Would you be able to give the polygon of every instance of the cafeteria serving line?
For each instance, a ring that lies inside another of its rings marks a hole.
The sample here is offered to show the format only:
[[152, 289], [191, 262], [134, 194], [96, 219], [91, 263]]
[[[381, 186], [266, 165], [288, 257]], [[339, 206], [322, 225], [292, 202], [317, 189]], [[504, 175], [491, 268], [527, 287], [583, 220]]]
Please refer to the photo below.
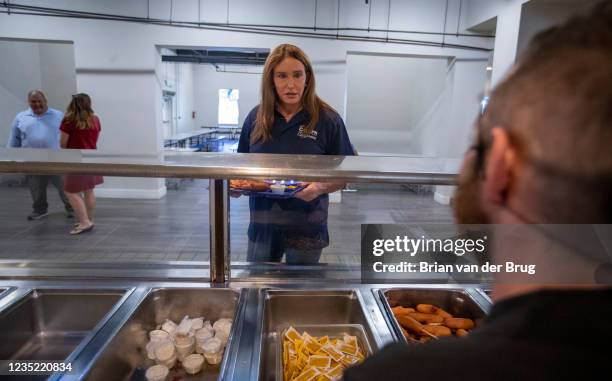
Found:
[[[348, 268], [318, 265], [313, 268], [280, 268], [273, 264], [245, 267], [233, 262], [232, 253], [221, 242], [222, 250], [207, 264], [189, 265], [185, 262], [135, 263], [117, 267], [112, 261], [92, 263], [74, 261], [67, 267], [55, 267], [47, 260], [5, 261], [1, 270], [3, 293], [0, 303], [0, 319], [9, 325], [27, 317], [32, 331], [17, 327], [6, 339], [16, 344], [4, 353], [7, 358], [58, 360], [75, 368], [54, 373], [50, 379], [132, 379], [145, 376], [149, 380], [157, 370], [164, 379], [164, 369], [171, 369], [172, 376], [184, 379], [280, 379], [284, 367], [278, 368], [278, 346], [291, 327], [303, 335], [337, 340], [338, 329], [349, 334], [362, 357], [373, 353], [389, 342], [403, 338], [399, 326], [387, 326], [395, 321], [392, 312], [403, 292], [392, 285], [360, 285], [355, 271]], [[87, 158], [87, 154], [66, 153], [55, 158], [51, 165], [28, 158], [27, 152], [17, 151], [10, 159], [0, 161], [0, 170], [5, 173], [44, 173], [58, 167], [67, 173], [95, 173], [105, 176], [141, 176], [222, 177], [230, 174], [239, 178], [252, 178], [260, 170], [274, 177], [283, 177], [290, 171], [305, 180], [339, 177], [356, 184], [380, 183], [397, 184], [423, 183], [452, 184], [455, 174], [444, 170], [445, 162], [412, 159], [323, 157], [319, 159], [287, 158], [285, 166], [268, 167], [275, 159], [266, 155], [257, 155], [255, 163], [249, 155], [236, 156], [222, 168], [217, 165], [227, 154], [202, 153], [196, 158], [193, 153], [167, 155], [163, 165], [140, 164], [128, 161], [106, 164]], [[420, 286], [419, 301], [434, 303], [458, 316], [480, 322], [491, 302], [479, 284], [450, 287], [441, 285]], [[209, 204], [211, 225], [216, 222], [215, 214], [224, 214], [219, 205], [230, 198], [227, 193]], [[184, 332], [185, 350], [173, 345], [163, 349], [170, 331], [174, 341]], [[86, 309], [88, 318], [78, 323], [68, 316], [79, 308]], [[208, 180], [213, 189], [221, 183], [229, 184], [228, 180]], [[222, 218], [216, 239], [224, 240], [219, 232], [228, 222]], [[399, 170], [406, 165], [417, 168], [413, 173]], [[255, 354], [262, 362], [245, 360]], [[222, 276], [209, 284], [216, 271]], [[333, 371], [340, 375], [347, 363]], [[289, 280], [299, 273], [303, 281]], [[208, 224], [204, 221], [199, 227], [204, 231]], [[209, 342], [210, 337], [218, 338], [219, 342]], [[65, 275], [52, 280], [58, 272]], [[385, 166], [384, 171], [370, 171]], [[152, 361], [158, 368], [147, 365]], [[329, 327], [321, 332], [321, 325]]]
[[[610, 104], [612, 84], [612, 3], [607, 1], [523, 0], [429, 0], [373, 2], [263, 1], [192, 2], [154, 1], [114, 2], [82, 1], [78, 5], [16, 0], [0, 4], [0, 145], [0, 206], [0, 380], [232, 381], [336, 381], [432, 379], [477, 380], [588, 380], [606, 374], [609, 354], [600, 344], [612, 338], [606, 319], [612, 313], [610, 172]], [[75, 212], [63, 201], [64, 190]], [[590, 330], [571, 329], [578, 322]], [[47, 195], [48, 181], [57, 188]]]

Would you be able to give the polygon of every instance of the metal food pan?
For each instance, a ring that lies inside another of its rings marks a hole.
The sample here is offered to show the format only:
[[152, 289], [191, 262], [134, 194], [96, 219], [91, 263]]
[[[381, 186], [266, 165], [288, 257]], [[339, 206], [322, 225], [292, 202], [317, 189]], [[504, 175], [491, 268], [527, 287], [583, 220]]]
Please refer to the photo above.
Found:
[[168, 318], [178, 323], [186, 314], [192, 317], [203, 316], [212, 322], [221, 318], [233, 318], [231, 332], [224, 353], [224, 360], [220, 365], [212, 366], [205, 364], [203, 371], [195, 375], [186, 375], [179, 364], [172, 369], [168, 379], [195, 380], [207, 381], [221, 379], [228, 355], [233, 349], [233, 339], [235, 335], [237, 312], [243, 300], [240, 296], [240, 292], [232, 289], [198, 288], [159, 288], [151, 290], [117, 334], [103, 350], [84, 378], [86, 380], [145, 380], [145, 372], [147, 367], [153, 365], [152, 361], [148, 360], [145, 347], [148, 340], [148, 332], [154, 329]]
[[65, 360], [81, 344], [93, 335], [97, 329], [108, 319], [128, 289], [56, 289], [38, 288], [29, 291], [4, 309], [0, 315], [0, 343], [0, 359], [11, 360]]
[[[359, 324], [331, 324], [327, 325], [297, 325], [292, 327], [301, 333], [305, 331], [312, 336], [318, 337], [327, 336], [331, 339], [343, 338], [344, 334], [350, 335], [356, 337], [360, 348], [362, 348], [366, 357], [370, 356], [373, 352], [366, 333], [363, 326]], [[278, 331], [278, 335], [276, 357], [276, 372], [278, 381], [283, 381], [283, 366], [282, 362], [283, 356], [283, 337], [289, 326], [284, 327], [280, 326]]]
[[488, 312], [488, 305], [482, 302], [477, 301], [466, 289], [426, 288], [392, 288], [390, 289], [381, 289], [377, 291], [385, 313], [397, 340], [407, 342], [395, 317], [391, 309], [393, 307], [399, 306], [415, 308], [417, 304], [431, 304], [441, 308], [453, 315], [453, 316], [473, 319], [477, 326], [482, 323]]
[[262, 353], [259, 368], [259, 380], [266, 381], [282, 380], [282, 373], [278, 375], [277, 360], [279, 353], [279, 343], [282, 339], [281, 331], [289, 326], [300, 327], [316, 325], [318, 326], [359, 325], [363, 331], [363, 339], [370, 348], [370, 353], [379, 350], [374, 331], [357, 290], [265, 290], [264, 297], [261, 345]]

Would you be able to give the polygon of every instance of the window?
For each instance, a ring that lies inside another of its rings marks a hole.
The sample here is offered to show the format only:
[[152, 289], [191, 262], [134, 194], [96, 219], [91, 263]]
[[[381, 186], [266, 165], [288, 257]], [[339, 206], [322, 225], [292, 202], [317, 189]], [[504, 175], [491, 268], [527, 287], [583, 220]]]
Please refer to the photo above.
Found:
[[238, 101], [239, 97], [239, 89], [219, 89], [218, 117], [218, 125], [238, 125], [239, 111]]

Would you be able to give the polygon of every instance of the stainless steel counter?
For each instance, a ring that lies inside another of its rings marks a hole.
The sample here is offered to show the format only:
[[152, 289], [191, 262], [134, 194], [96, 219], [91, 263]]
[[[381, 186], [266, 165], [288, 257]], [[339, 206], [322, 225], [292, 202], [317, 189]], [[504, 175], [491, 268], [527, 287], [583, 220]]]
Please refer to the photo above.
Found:
[[[142, 281], [126, 279], [109, 281], [93, 280], [85, 283], [78, 281], [25, 280], [1, 281], [0, 288], [14, 288], [0, 300], [0, 318], [30, 295], [36, 289], [78, 292], [94, 292], [98, 290], [127, 290], [125, 296], [110, 308], [106, 317], [65, 359], [72, 363], [73, 371], [68, 374], [54, 374], [49, 380], [75, 380], [98, 379], [100, 374], [118, 374], [116, 369], [105, 368], [119, 366], [108, 353], [118, 353], [122, 339], [130, 338], [131, 326], [127, 323], [139, 316], [149, 316], [144, 312], [150, 308], [151, 295], [158, 289], [170, 294], [197, 293], [201, 290], [237, 292], [239, 296], [235, 310], [233, 327], [228, 348], [218, 374], [220, 380], [274, 380], [274, 376], [265, 365], [271, 356], [270, 341], [274, 339], [276, 325], [283, 323], [303, 323], [307, 321], [330, 323], [345, 321], [362, 323], [373, 341], [372, 348], [380, 348], [389, 343], [400, 340], [391, 328], [391, 324], [377, 290], [384, 287], [419, 289], [434, 289], [442, 291], [460, 288], [486, 312], [490, 306], [490, 300], [477, 289], [478, 285], [393, 285], [316, 282], [233, 282], [221, 286], [209, 283]], [[204, 299], [193, 303], [207, 303]], [[98, 377], [94, 378], [94, 370]]]
[[[92, 306], [81, 310], [72, 304], [75, 299], [68, 296], [61, 301], [66, 308], [61, 320], [72, 324], [65, 330], [55, 330], [60, 335], [72, 327], [82, 336], [62, 352], [73, 368], [72, 372], [50, 376], [51, 380], [93, 380], [105, 377], [130, 379], [140, 358], [144, 359], [142, 348], [130, 340], [135, 331], [142, 339], [142, 332], [169, 316], [168, 310], [153, 307], [173, 305], [165, 295], [172, 295], [182, 303], [181, 314], [189, 310], [188, 299], [199, 298], [194, 304], [212, 311], [232, 312], [234, 322], [227, 351], [218, 372], [210, 372], [202, 379], [239, 380], [274, 380], [276, 372], [272, 364], [279, 328], [284, 324], [315, 322], [330, 324], [352, 323], [362, 325], [373, 350], [400, 339], [392, 328], [392, 322], [377, 291], [381, 288], [435, 289], [444, 292], [460, 288], [485, 311], [491, 306], [488, 297], [477, 289], [481, 285], [397, 284], [361, 284], [359, 266], [273, 266], [230, 263], [227, 248], [227, 178], [294, 179], [309, 181], [332, 181], [453, 185], [459, 168], [459, 160], [421, 157], [366, 157], [192, 153], [126, 154], [100, 151], [0, 149], [0, 173], [53, 174], [90, 174], [131, 177], [207, 178], [211, 179], [211, 208], [211, 263], [184, 263], [178, 262], [138, 263], [67, 263], [36, 261], [0, 261], [0, 318], [7, 322], [0, 330], [11, 330], [19, 326], [19, 306], [36, 302], [40, 311], [60, 312], [31, 298], [45, 294], [35, 290], [63, 294], [69, 291], [80, 297], [103, 290], [123, 290], [120, 297], [91, 299]], [[36, 330], [20, 330], [23, 343], [49, 328], [43, 316], [33, 315], [41, 317]], [[217, 303], [213, 309], [207, 302], [221, 299], [240, 295], [230, 303]], [[81, 314], [88, 326], [78, 326], [79, 319], [71, 320], [71, 314]], [[215, 283], [201, 282], [209, 276]]]

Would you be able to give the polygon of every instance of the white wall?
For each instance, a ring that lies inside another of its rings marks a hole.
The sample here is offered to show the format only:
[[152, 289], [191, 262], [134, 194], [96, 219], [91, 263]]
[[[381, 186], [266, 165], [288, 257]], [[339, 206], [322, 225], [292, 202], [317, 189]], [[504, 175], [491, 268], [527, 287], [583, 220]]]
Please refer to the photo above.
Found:
[[[134, 154], [149, 153], [157, 144], [154, 115], [150, 106], [154, 104], [155, 83], [150, 73], [135, 73], [115, 71], [108, 72], [94, 72], [80, 73], [78, 77], [79, 90], [92, 95], [92, 106], [101, 119], [102, 129], [98, 143], [99, 149], [133, 153]], [[125, 110], [129, 108], [129, 112], [119, 112]]]
[[[484, 88], [482, 84], [486, 82], [487, 70], [486, 72], [487, 61], [457, 60], [451, 67], [447, 78], [450, 85], [450, 101], [449, 110], [443, 123], [437, 131], [437, 156], [452, 159], [461, 159], [475, 135], [474, 130], [474, 122], [478, 115]], [[437, 186], [434, 197], [439, 202], [448, 204], [454, 192], [454, 187]]]
[[10, 126], [16, 114], [28, 108], [27, 99], [27, 93], [34, 89], [40, 89], [45, 93], [50, 107], [64, 111], [72, 95], [76, 90], [76, 85], [73, 44], [64, 43], [44, 43], [32, 41], [14, 40], [0, 40], [0, 55], [2, 62], [2, 70], [0, 70], [0, 146], [6, 145], [10, 132]]
[[472, 28], [495, 18], [495, 40], [493, 61], [492, 82], [493, 87], [503, 80], [521, 52], [525, 49], [532, 37], [539, 32], [555, 24], [562, 22], [572, 15], [589, 8], [595, 4], [596, 0], [579, 0], [574, 1], [562, 0], [468, 0], [466, 4], [465, 28]]
[[447, 147], [449, 122], [453, 101], [453, 96], [455, 76], [455, 63], [451, 61], [445, 69], [443, 90], [417, 124], [415, 128], [415, 135], [417, 135], [422, 146], [423, 154], [427, 156], [436, 156], [445, 157], [446, 151], [442, 147]]
[[[161, 108], [161, 89], [156, 73], [159, 57], [156, 46], [218, 46], [272, 48], [281, 43], [293, 43], [303, 48], [315, 62], [333, 62], [330, 69], [323, 66], [316, 69], [319, 81], [319, 93], [343, 114], [346, 78], [341, 69], [349, 51], [376, 54], [424, 55], [441, 57], [480, 58], [486, 56], [487, 52], [428, 46], [306, 38], [192, 29], [109, 21], [60, 18], [0, 14], [0, 37], [70, 41], [74, 42], [77, 91], [87, 92], [92, 96], [96, 112], [102, 117], [103, 129], [100, 144], [100, 150], [156, 154], [162, 147]], [[146, 17], [148, 3], [150, 17], [192, 20], [213, 21], [226, 21], [226, 3], [213, 0], [203, 0], [198, 15], [198, 1], [142, 0], [128, 1], [60, 0], [18, 1], [10, 2], [24, 4]], [[275, 0], [259, 1], [235, 0], [230, 2], [230, 22], [269, 22], [311, 26], [314, 22], [314, 1], [290, 0]], [[389, 29], [411, 29], [417, 21], [419, 26], [431, 31], [444, 30], [443, 0], [413, 0], [404, 2], [393, 1]], [[364, 2], [341, 0], [340, 26], [368, 27], [368, 9]], [[337, 21], [336, 6], [332, 1], [318, 1], [317, 26], [335, 26]], [[371, 27], [387, 27], [387, 5], [380, 0], [372, 3]], [[138, 189], [151, 196], [163, 194], [163, 184], [156, 180], [142, 180], [148, 184], [143, 186], [125, 182], [126, 194], [133, 194], [130, 189]], [[452, 31], [457, 21], [458, 0], [450, 0], [447, 31]], [[487, 46], [491, 46], [491, 40], [469, 38], [451, 39], [445, 41]], [[425, 36], [392, 34], [388, 37], [421, 38]], [[121, 194], [119, 184], [108, 194]], [[426, 38], [441, 42], [440, 36]], [[383, 36], [379, 33], [371, 32], [369, 36]]]
[[513, 0], [465, 0], [465, 7], [466, 11], [464, 19], [464, 28], [469, 29], [476, 27], [481, 24], [486, 22], [491, 19], [496, 18], [502, 8]]
[[564, 22], [570, 17], [580, 12], [587, 10], [600, 1], [596, 0], [584, 0], [569, 2], [564, 2], [533, 0], [523, 5], [520, 22], [520, 29], [518, 38], [517, 55], [520, 55], [526, 48], [531, 40], [537, 33], [554, 25]]
[[9, 41], [0, 41], [0, 57], [2, 57], [2, 70], [0, 70], [0, 145], [4, 147], [7, 143], [10, 133], [10, 126], [16, 114], [21, 111], [28, 108], [27, 99], [26, 100], [28, 91], [41, 87], [41, 80], [39, 51], [36, 43], [21, 43]]
[[343, 118], [346, 122], [347, 69], [346, 61], [330, 61], [320, 60], [312, 62], [316, 78], [316, 90], [318, 95], [335, 109]]
[[74, 49], [72, 44], [39, 43], [40, 64], [41, 76], [41, 87], [49, 101], [49, 105], [60, 110], [65, 111], [71, 99], [71, 95], [76, 93], [76, 77], [75, 72]]
[[177, 110], [178, 112], [177, 119], [178, 132], [185, 132], [194, 130], [196, 127], [195, 120], [192, 116], [192, 112], [196, 111], [194, 97], [195, 93], [194, 85], [195, 81], [194, 70], [194, 65], [181, 63], [183, 64], [176, 64], [178, 75]]
[[492, 83], [493, 87], [503, 80], [514, 63], [516, 59], [522, 7], [521, 3], [517, 1], [506, 5], [501, 8], [497, 16], [496, 36], [493, 59]]
[[[148, 71], [110, 70], [77, 70], [79, 91], [89, 93], [92, 98], [92, 106], [101, 120], [102, 129], [98, 143], [98, 149], [114, 153], [141, 154], [147, 155], [158, 152], [159, 135], [156, 130], [156, 115], [155, 108], [157, 88], [153, 70]], [[100, 197], [125, 198], [159, 198], [165, 194], [165, 186], [163, 180], [143, 178], [121, 178], [116, 177], [105, 179], [105, 183], [96, 188], [96, 194]]]
[[407, 56], [396, 56], [349, 54], [347, 60], [347, 128], [352, 141], [359, 153], [367, 154], [424, 154], [420, 132], [415, 127], [432, 107], [443, 91], [447, 64], [447, 57], [431, 58], [419, 58]]
[[496, 85], [504, 78], [516, 59], [519, 32], [522, 6], [531, 0], [467, 0], [466, 3], [463, 27], [468, 29], [481, 30], [485, 24], [487, 29], [494, 28], [495, 32], [494, 52], [492, 68], [492, 84]]
[[453, 69], [454, 73], [452, 91], [452, 103], [447, 124], [447, 128], [444, 134], [448, 138], [442, 140], [438, 148], [439, 156], [451, 158], [461, 158], [474, 136], [474, 123], [478, 115], [480, 108], [480, 102], [483, 96], [484, 86], [487, 74], [486, 70], [487, 60], [474, 61], [466, 60], [459, 60], [454, 63]]
[[492, 86], [499, 84], [507, 75], [520, 52], [524, 50], [533, 36], [539, 32], [551, 26], [564, 21], [572, 15], [585, 10], [597, 3], [597, 0], [578, 0], [574, 1], [562, 0], [467, 0], [465, 28], [471, 28], [495, 18], [495, 35], [492, 78]]

